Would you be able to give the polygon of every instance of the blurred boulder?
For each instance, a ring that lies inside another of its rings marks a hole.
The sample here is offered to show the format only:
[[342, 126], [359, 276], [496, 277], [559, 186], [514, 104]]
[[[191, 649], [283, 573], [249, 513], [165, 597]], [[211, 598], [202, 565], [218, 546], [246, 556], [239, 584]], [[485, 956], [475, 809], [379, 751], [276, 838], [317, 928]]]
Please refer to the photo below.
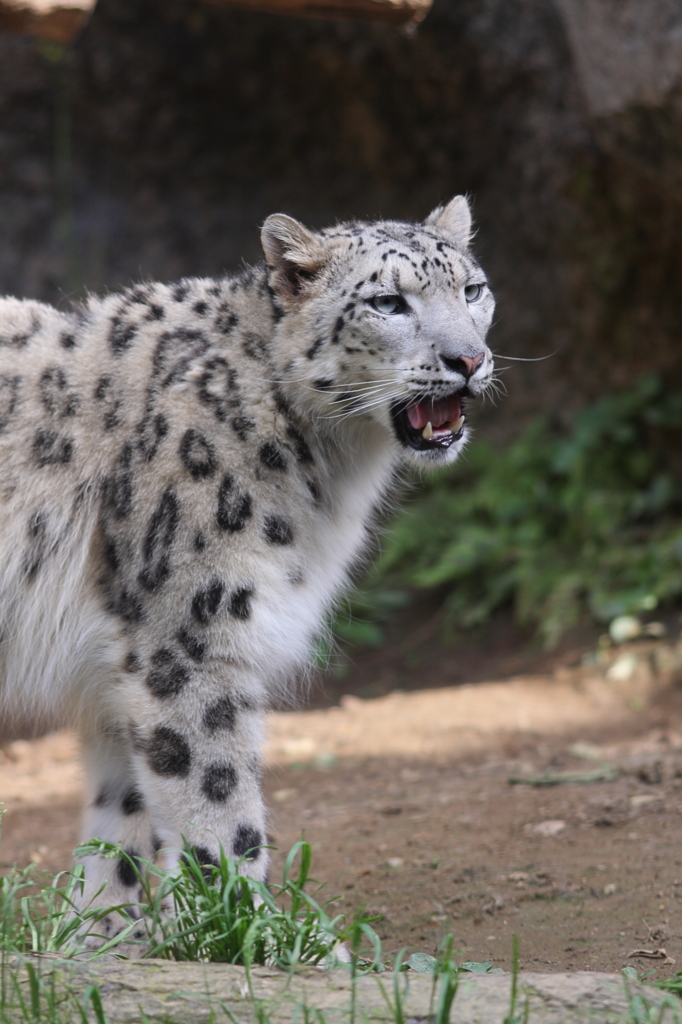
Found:
[[669, 94], [682, 85], [682, 8], [677, 0], [556, 0], [565, 22], [577, 72], [590, 112], [597, 116], [619, 113], [634, 105], [657, 106], [664, 104]]

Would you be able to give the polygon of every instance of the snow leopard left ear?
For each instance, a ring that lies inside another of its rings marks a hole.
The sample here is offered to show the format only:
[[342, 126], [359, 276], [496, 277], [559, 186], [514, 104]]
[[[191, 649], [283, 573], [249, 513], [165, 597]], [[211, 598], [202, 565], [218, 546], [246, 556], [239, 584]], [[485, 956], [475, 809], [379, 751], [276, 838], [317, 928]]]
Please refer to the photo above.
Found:
[[472, 219], [469, 205], [465, 196], [460, 195], [455, 197], [446, 205], [437, 207], [425, 220], [425, 224], [434, 227], [439, 231], [448, 236], [458, 248], [466, 249], [470, 242], [472, 234]]
[[322, 266], [325, 260], [324, 250], [317, 237], [295, 219], [283, 214], [273, 214], [266, 219], [261, 231], [261, 242], [268, 265], [274, 272], [271, 276], [270, 283], [275, 292], [284, 300], [297, 298], [304, 289], [306, 284]]

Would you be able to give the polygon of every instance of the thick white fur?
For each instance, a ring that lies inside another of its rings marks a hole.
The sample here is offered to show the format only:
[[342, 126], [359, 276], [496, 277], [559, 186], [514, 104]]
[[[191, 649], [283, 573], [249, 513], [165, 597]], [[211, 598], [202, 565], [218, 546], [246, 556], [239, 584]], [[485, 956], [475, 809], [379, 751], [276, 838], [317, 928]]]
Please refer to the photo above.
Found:
[[[96, 300], [70, 315], [32, 301], [0, 300], [0, 740], [74, 724], [82, 731], [88, 789], [84, 839], [94, 835], [123, 844], [132, 856], [152, 857], [161, 844], [172, 863], [184, 837], [213, 860], [220, 845], [239, 856], [247, 841], [265, 842], [265, 816], [257, 773], [263, 711], [272, 692], [286, 693], [295, 674], [305, 670], [315, 637], [375, 530], [375, 515], [403, 465], [436, 466], [455, 460], [467, 437], [438, 452], [416, 452], [399, 441], [390, 415], [393, 403], [444, 397], [466, 385], [471, 395], [483, 393], [492, 375], [492, 356], [484, 341], [494, 306], [483, 275], [467, 251], [471, 223], [467, 203], [459, 196], [419, 226], [388, 222], [343, 225], [315, 235], [282, 214], [268, 219], [262, 233], [268, 264], [232, 279], [186, 281], [174, 286], [153, 284]], [[124, 865], [99, 859], [87, 865], [86, 900], [108, 883], [107, 901], [130, 900], [132, 880]], [[384, 317], [371, 304], [375, 294], [401, 294], [409, 313]], [[218, 579], [219, 604], [202, 618], [196, 606]], [[189, 434], [207, 458], [203, 470], [182, 453]], [[452, 366], [483, 353], [482, 361], [468, 383]], [[245, 870], [264, 878], [268, 860], [264, 851], [245, 862]], [[463, 288], [480, 283], [481, 297], [469, 304]]]

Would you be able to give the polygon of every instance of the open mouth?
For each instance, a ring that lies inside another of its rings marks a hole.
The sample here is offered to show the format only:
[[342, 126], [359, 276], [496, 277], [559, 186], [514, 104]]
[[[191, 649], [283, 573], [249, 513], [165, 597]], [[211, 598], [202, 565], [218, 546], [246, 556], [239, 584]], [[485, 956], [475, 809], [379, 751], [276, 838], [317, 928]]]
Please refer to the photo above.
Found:
[[426, 451], [449, 448], [453, 442], [461, 438], [465, 421], [465, 414], [462, 406], [463, 392], [459, 391], [444, 398], [435, 400], [429, 399], [408, 404], [398, 403], [392, 409], [392, 416], [397, 436], [402, 443], [417, 451]]

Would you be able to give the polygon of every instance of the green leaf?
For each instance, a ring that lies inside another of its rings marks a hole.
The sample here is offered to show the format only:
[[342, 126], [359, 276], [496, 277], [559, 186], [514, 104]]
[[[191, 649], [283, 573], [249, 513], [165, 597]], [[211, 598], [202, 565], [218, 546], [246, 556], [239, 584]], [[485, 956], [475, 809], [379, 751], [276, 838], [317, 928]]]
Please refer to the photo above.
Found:
[[492, 972], [492, 964], [488, 961], [478, 962], [466, 961], [459, 965], [460, 970], [478, 974], [486, 974]]
[[429, 954], [416, 952], [412, 954], [406, 962], [407, 966], [418, 973], [434, 973], [438, 965], [438, 960]]

